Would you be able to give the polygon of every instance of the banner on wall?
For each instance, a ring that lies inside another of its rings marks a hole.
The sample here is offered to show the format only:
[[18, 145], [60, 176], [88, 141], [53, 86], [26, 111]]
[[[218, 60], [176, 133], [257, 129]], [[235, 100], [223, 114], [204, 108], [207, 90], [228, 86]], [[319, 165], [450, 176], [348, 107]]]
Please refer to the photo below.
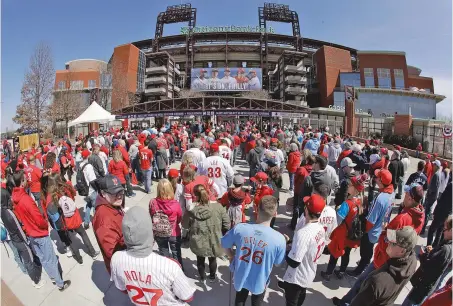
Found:
[[193, 68], [191, 71], [191, 89], [195, 91], [223, 91], [227, 92], [234, 91], [256, 91], [262, 89], [262, 68], [231, 68], [227, 67], [225, 68]]

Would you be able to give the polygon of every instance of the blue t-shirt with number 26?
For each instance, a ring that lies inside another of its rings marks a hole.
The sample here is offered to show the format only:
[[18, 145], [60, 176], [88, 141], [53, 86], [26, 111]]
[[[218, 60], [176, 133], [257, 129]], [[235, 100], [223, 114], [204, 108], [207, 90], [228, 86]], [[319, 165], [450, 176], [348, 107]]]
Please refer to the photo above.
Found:
[[244, 288], [248, 290], [253, 294], [258, 295], [265, 291], [273, 266], [282, 263], [285, 257], [286, 243], [284, 236], [270, 227], [258, 224], [253, 224], [239, 223], [232, 229], [221, 239], [222, 248], [232, 248], [235, 244], [236, 250], [234, 259], [230, 266], [230, 270], [234, 273], [234, 286], [236, 291], [240, 291]]

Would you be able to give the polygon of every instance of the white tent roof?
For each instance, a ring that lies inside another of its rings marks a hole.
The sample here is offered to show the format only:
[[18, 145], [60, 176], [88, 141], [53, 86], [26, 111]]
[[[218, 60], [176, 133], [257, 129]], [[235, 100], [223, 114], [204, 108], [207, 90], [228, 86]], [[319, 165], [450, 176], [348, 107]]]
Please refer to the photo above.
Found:
[[68, 126], [73, 126], [78, 124], [98, 122], [99, 123], [103, 123], [113, 121], [115, 120], [115, 115], [113, 115], [98, 104], [94, 100], [91, 104], [79, 117], [69, 123]]

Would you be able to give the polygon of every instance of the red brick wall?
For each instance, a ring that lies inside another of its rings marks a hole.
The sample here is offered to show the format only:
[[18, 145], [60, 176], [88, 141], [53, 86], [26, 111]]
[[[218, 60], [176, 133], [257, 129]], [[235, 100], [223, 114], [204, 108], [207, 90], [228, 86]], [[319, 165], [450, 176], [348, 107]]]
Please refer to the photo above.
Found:
[[70, 85], [71, 81], [78, 81], [82, 80], [84, 83], [84, 88], [88, 88], [89, 80], [96, 80], [96, 85], [99, 86], [100, 80], [100, 72], [96, 70], [79, 71], [61, 70], [57, 70], [56, 72], [55, 83], [55, 89], [58, 89], [58, 84], [61, 80], [66, 82], [66, 88], [70, 88]]
[[112, 111], [117, 110], [129, 105], [128, 97], [128, 93], [135, 93], [137, 84], [137, 76], [139, 53], [139, 49], [132, 44], [120, 45], [114, 49], [112, 67]]
[[320, 100], [320, 107], [327, 107], [334, 104], [333, 94], [335, 87], [339, 86], [339, 72], [352, 72], [352, 67], [350, 53], [351, 52], [328, 46], [324, 46], [318, 50], [315, 55], [317, 68], [317, 79], [319, 84]]
[[407, 87], [408, 81], [408, 71], [407, 66], [406, 59], [405, 55], [385, 54], [378, 54], [380, 53], [372, 54], [361, 54], [359, 51], [358, 58], [360, 67], [361, 83], [362, 86], [365, 86], [364, 72], [364, 68], [374, 68], [375, 86], [378, 87], [378, 81], [377, 68], [386, 68], [390, 69], [391, 81], [391, 87], [395, 88], [395, 82], [394, 78], [393, 69], [402, 69], [403, 71], [405, 83], [405, 87]]
[[410, 131], [412, 123], [412, 116], [410, 115], [400, 115], [398, 114], [394, 116], [394, 134], [397, 135], [407, 135], [407, 136], [411, 135], [411, 131]]
[[434, 90], [433, 79], [428, 77], [413, 76], [409, 76], [408, 78], [407, 87], [406, 85], [407, 88], [412, 87], [416, 87], [420, 89], [425, 89], [427, 88], [431, 90], [431, 93], [434, 93]]

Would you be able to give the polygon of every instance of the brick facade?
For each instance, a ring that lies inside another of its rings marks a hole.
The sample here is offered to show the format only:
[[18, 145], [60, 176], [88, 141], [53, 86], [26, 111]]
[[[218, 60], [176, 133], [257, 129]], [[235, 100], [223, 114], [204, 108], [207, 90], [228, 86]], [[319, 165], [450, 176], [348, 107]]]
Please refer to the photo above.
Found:
[[397, 135], [404, 135], [408, 136], [411, 135], [412, 117], [413, 116], [409, 115], [396, 114], [394, 117], [394, 134]]
[[433, 79], [428, 77], [414, 76], [408, 76], [408, 82], [406, 87], [416, 87], [420, 89], [429, 89], [431, 93], [434, 93], [434, 90]]
[[403, 53], [391, 52], [387, 53], [385, 52], [367, 53], [358, 52], [358, 58], [360, 67], [361, 83], [362, 86], [365, 86], [364, 68], [373, 68], [374, 73], [375, 85], [376, 89], [378, 86], [378, 79], [377, 68], [385, 68], [390, 69], [391, 83], [391, 87], [395, 89], [395, 80], [394, 76], [393, 69], [402, 69], [403, 71], [405, 87], [407, 88], [408, 80], [408, 71], [405, 54]]

